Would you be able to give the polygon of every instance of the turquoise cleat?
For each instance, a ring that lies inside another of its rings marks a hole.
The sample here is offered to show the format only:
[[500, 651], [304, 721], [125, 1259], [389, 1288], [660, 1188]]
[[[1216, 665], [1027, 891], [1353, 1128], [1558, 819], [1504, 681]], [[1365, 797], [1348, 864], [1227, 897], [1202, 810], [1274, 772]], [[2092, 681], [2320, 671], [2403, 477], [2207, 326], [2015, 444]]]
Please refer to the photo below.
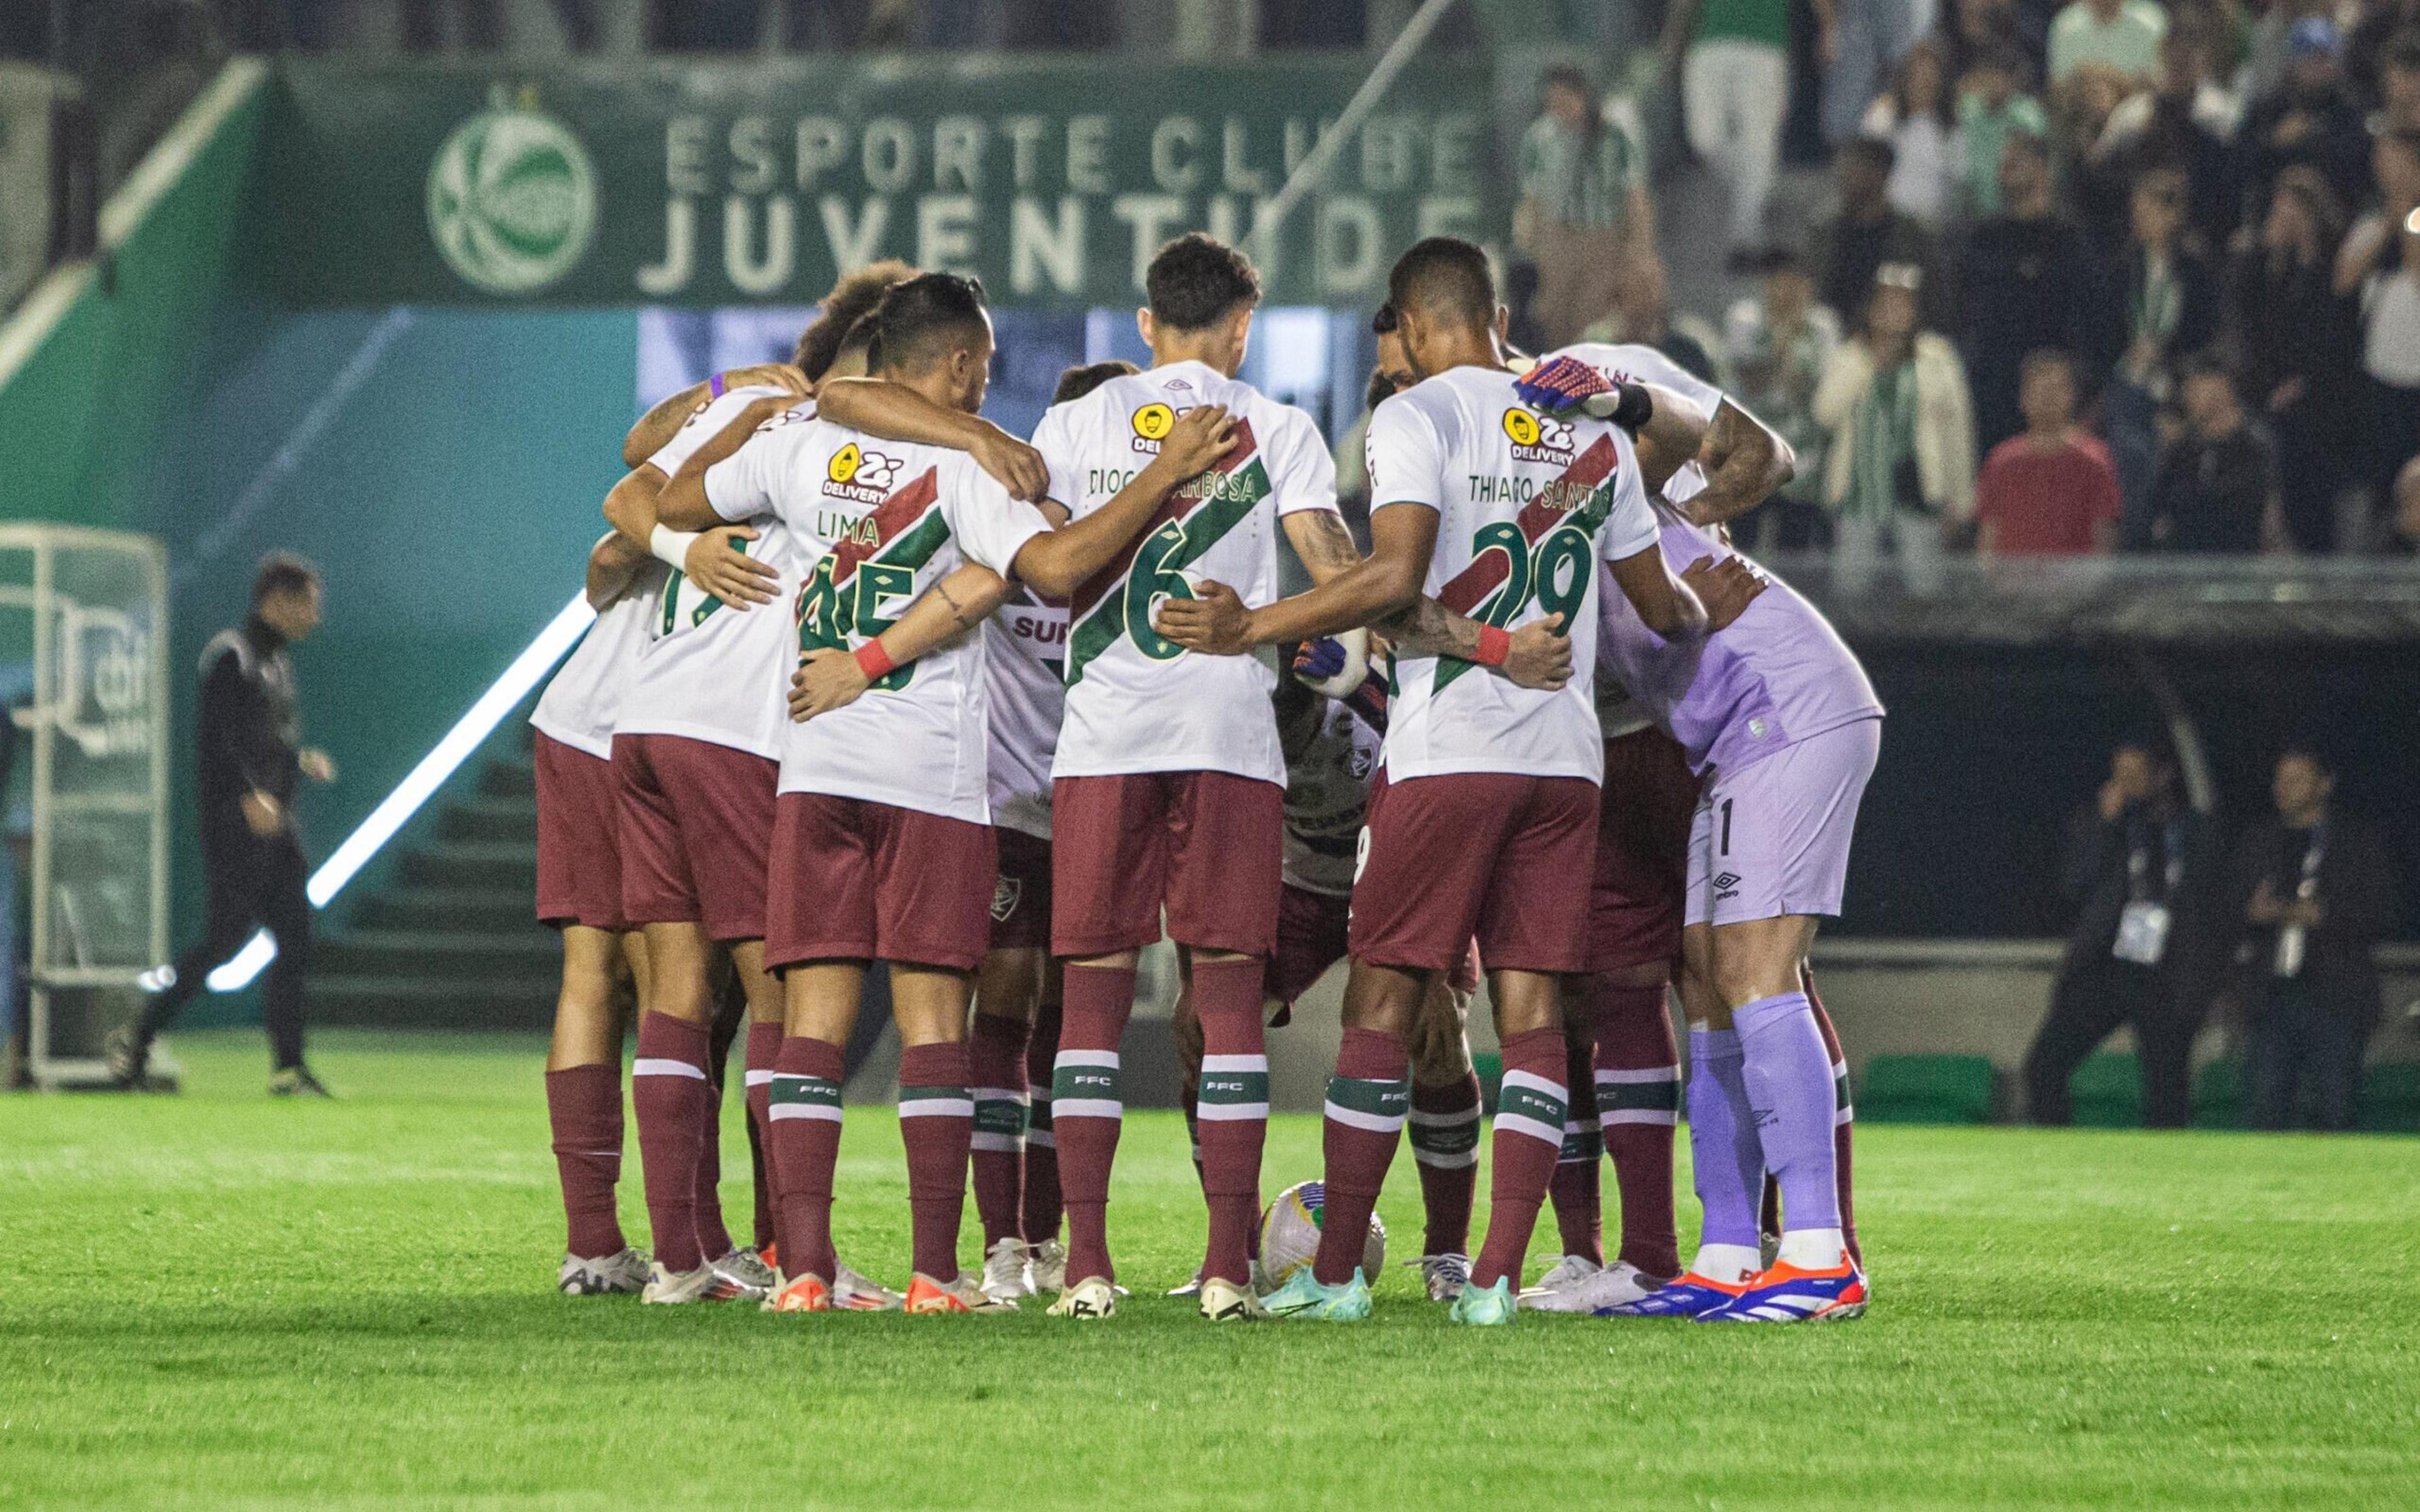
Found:
[[1500, 1278], [1491, 1287], [1482, 1288], [1474, 1285], [1466, 1286], [1450, 1308], [1450, 1320], [1456, 1323], [1490, 1326], [1509, 1325], [1513, 1321], [1518, 1304], [1511, 1289], [1509, 1276]]
[[1310, 1265], [1304, 1265], [1276, 1290], [1262, 1299], [1262, 1304], [1273, 1317], [1287, 1319], [1306, 1319], [1329, 1321], [1357, 1321], [1367, 1319], [1372, 1312], [1372, 1298], [1362, 1271], [1357, 1267], [1349, 1282], [1331, 1286], [1318, 1283]]

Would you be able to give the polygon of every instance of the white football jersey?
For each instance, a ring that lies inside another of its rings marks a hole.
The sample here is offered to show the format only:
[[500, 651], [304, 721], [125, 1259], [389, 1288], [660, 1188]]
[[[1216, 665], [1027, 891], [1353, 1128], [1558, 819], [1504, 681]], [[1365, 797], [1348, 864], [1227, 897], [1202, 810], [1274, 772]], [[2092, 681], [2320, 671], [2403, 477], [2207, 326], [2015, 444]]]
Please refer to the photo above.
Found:
[[1558, 611], [1565, 617], [1576, 675], [1558, 692], [1522, 688], [1495, 671], [1454, 657], [1397, 656], [1384, 759], [1390, 780], [1478, 771], [1602, 780], [1602, 736], [1591, 696], [1601, 558], [1617, 561], [1655, 546], [1657, 532], [1629, 437], [1608, 423], [1543, 416], [1519, 401], [1512, 374], [1477, 365], [1450, 369], [1382, 402], [1373, 417], [1367, 443], [1373, 509], [1423, 506], [1439, 513], [1435, 548], [1423, 592], [1456, 611], [1508, 631]]
[[1256, 609], [1279, 598], [1277, 536], [1279, 517], [1303, 510], [1336, 510], [1334, 465], [1311, 417], [1200, 363], [1186, 361], [1110, 380], [1084, 397], [1047, 411], [1032, 440], [1051, 470], [1051, 497], [1079, 519], [1105, 505], [1152, 461], [1179, 414], [1206, 404], [1224, 405], [1236, 421], [1239, 444], [1220, 464], [1169, 500], [1137, 544], [1070, 596], [1064, 717], [1053, 770], [1060, 777], [1212, 769], [1280, 784], [1284, 779], [1271, 703], [1275, 670], [1261, 656], [1196, 656], [1159, 637], [1151, 626], [1152, 610], [1167, 596], [1191, 596], [1193, 583], [1215, 579]]
[[1067, 612], [1064, 604], [1049, 602], [1023, 584], [1011, 584], [1011, 597], [984, 625], [989, 711], [989, 789], [993, 824], [1047, 841], [1051, 833], [1051, 772], [1065, 702], [1064, 668]]
[[[785, 412], [733, 456], [706, 471], [706, 494], [718, 512], [735, 521], [772, 511], [801, 554], [796, 609], [797, 649], [853, 649], [879, 633], [931, 586], [969, 560], [1006, 576], [1019, 548], [1049, 525], [1034, 506], [1014, 500], [964, 452], [881, 440], [816, 419], [805, 409]], [[963, 635], [886, 675], [851, 704], [799, 724], [784, 719], [778, 791], [830, 795], [989, 824], [985, 657], [982, 634]], [[775, 698], [786, 709], [786, 671]]]
[[530, 724], [551, 738], [602, 759], [610, 759], [612, 740], [628, 675], [648, 638], [648, 626], [669, 570], [660, 563], [649, 558], [615, 598], [598, 612], [579, 643], [553, 674], [530, 717]]
[[[796, 658], [789, 619], [783, 609], [799, 588], [798, 552], [779, 520], [770, 515], [745, 519], [760, 532], [748, 553], [777, 569], [774, 602], [752, 607], [725, 605], [675, 570], [666, 576], [647, 625], [648, 640], [632, 669], [615, 729], [618, 733], [676, 734], [777, 759], [786, 713], [787, 677]], [[671, 476], [753, 401], [785, 393], [771, 387], [749, 386], [732, 390], [699, 410], [648, 463]]]
[[1317, 729], [1289, 767], [1283, 812], [1282, 879], [1287, 886], [1342, 899], [1352, 893], [1359, 833], [1365, 823], [1370, 789], [1380, 760], [1382, 736], [1342, 701], [1325, 700]]

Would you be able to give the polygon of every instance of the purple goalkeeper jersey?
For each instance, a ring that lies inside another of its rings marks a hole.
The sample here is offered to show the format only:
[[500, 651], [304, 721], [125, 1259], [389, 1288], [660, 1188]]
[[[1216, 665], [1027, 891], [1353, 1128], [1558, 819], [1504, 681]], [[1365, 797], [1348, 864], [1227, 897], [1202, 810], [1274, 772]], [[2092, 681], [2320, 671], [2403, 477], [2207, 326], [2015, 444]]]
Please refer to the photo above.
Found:
[[[1769, 572], [1769, 585], [1733, 624], [1700, 642], [1668, 642], [1648, 628], [1621, 592], [1601, 594], [1598, 673], [1617, 680], [1685, 750], [1693, 769], [1732, 772], [1800, 741], [1862, 718], [1881, 717], [1884, 708], [1858, 661], [1818, 609]], [[1692, 524], [1661, 501], [1653, 501], [1664, 557], [1676, 576], [1699, 558], [1735, 554], [1713, 532]]]

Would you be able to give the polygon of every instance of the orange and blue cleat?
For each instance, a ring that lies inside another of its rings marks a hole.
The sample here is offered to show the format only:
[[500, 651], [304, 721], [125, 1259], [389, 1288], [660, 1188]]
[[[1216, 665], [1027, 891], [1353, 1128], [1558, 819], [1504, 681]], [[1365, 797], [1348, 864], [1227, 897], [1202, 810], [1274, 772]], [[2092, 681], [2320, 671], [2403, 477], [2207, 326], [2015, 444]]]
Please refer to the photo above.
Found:
[[1697, 1319], [1727, 1308], [1740, 1298], [1746, 1288], [1746, 1283], [1726, 1283], [1691, 1272], [1632, 1301], [1596, 1308], [1593, 1315], [1600, 1318], [1642, 1318]]
[[1727, 1306], [1699, 1316], [1699, 1322], [1786, 1322], [1847, 1320], [1862, 1315], [1868, 1305], [1869, 1292], [1865, 1277], [1855, 1263], [1845, 1258], [1838, 1267], [1809, 1270], [1780, 1260], [1751, 1279], [1745, 1289]]

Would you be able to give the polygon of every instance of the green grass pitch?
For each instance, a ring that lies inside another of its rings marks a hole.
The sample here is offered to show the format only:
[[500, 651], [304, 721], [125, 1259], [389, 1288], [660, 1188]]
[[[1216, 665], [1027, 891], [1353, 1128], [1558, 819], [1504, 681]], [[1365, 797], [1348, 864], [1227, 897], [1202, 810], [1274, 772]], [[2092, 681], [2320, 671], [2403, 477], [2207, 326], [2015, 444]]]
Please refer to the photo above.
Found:
[[[1017, 1318], [773, 1317], [736, 1306], [658, 1309], [552, 1293], [561, 1229], [533, 1041], [328, 1036], [318, 1058], [341, 1103], [271, 1103], [256, 1037], [203, 1034], [179, 1041], [190, 1089], [183, 1097], [0, 1099], [0, 1506], [1168, 1508], [1892, 1507], [2409, 1507], [2420, 1491], [2420, 1311], [2412, 1250], [2420, 1233], [2420, 1141], [1864, 1128], [1858, 1137], [1859, 1204], [1879, 1295], [1867, 1319], [1831, 1328], [1725, 1329], [1525, 1316], [1508, 1332], [1458, 1332], [1390, 1265], [1372, 1324], [1211, 1328], [1159, 1296], [1198, 1257], [1199, 1209], [1174, 1114], [1128, 1119], [1111, 1218], [1134, 1300], [1107, 1325]], [[896, 1126], [883, 1109], [852, 1107], [844, 1148], [840, 1242], [858, 1266], [903, 1284], [907, 1217]], [[1317, 1122], [1289, 1116], [1271, 1128], [1269, 1186], [1316, 1173]], [[1384, 1211], [1400, 1257], [1418, 1242], [1417, 1183], [1402, 1158]], [[726, 1210], [747, 1212], [743, 1142], [726, 1135]], [[624, 1182], [626, 1222], [644, 1234], [634, 1142]]]

